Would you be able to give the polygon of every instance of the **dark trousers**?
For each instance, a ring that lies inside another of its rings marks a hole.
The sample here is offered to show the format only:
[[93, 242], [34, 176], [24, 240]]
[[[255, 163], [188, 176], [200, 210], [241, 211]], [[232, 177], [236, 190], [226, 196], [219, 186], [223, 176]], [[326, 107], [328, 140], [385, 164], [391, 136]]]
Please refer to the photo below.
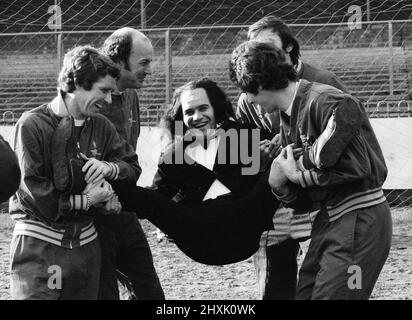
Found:
[[297, 281], [297, 256], [300, 247], [298, 241], [294, 239], [288, 239], [278, 244], [269, 246], [261, 246], [253, 257], [254, 262], [257, 275], [260, 297], [263, 300], [291, 300], [295, 298]]
[[260, 177], [257, 184], [245, 197], [237, 198], [230, 196], [206, 200], [198, 207], [190, 207], [175, 202], [169, 198], [155, 191], [129, 185], [114, 183], [113, 186], [124, 208], [138, 213], [139, 217], [147, 219], [170, 236], [181, 250], [192, 259], [205, 264], [220, 265], [234, 263], [247, 259], [255, 253], [259, 247], [259, 242], [262, 232], [272, 227], [272, 217], [277, 208], [279, 203], [272, 193], [267, 181], [269, 170]]
[[389, 207], [386, 201], [375, 206], [356, 210], [345, 214], [333, 222], [329, 222], [328, 212], [321, 210], [315, 220], [312, 231], [312, 239], [304, 261], [299, 273], [299, 278], [297, 292], [297, 299], [311, 299], [315, 300], [324, 299], [330, 300], [335, 299], [368, 299], [372, 291], [389, 253], [392, 233], [392, 222]]
[[11, 299], [16, 300], [94, 300], [98, 298], [98, 293], [100, 274], [100, 246], [98, 238], [80, 247], [69, 249], [65, 248], [28, 236], [14, 236], [12, 239], [10, 252], [11, 258], [11, 270], [10, 283]]
[[164, 300], [165, 298], [162, 288], [153, 263], [152, 253], [143, 230], [135, 214], [131, 212], [123, 212], [118, 215], [106, 216], [98, 218], [98, 231], [100, 236], [102, 248], [102, 263], [99, 299], [119, 299], [118, 280], [129, 290], [129, 299], [148, 300]]

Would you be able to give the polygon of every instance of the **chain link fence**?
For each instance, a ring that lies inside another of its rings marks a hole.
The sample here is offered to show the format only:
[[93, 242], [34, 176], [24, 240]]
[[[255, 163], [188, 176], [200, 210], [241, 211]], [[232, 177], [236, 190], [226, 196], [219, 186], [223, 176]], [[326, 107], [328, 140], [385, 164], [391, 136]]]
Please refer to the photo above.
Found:
[[[372, 117], [393, 116], [411, 116], [412, 46], [412, 21], [364, 23], [361, 29], [350, 29], [347, 24], [317, 25], [291, 25], [292, 31], [296, 34], [301, 46], [301, 52], [303, 60], [316, 66], [333, 71], [341, 78], [351, 92], [366, 103]], [[231, 51], [240, 43], [246, 40], [247, 26], [215, 26], [213, 27], [151, 29], [144, 31], [153, 42], [155, 53], [153, 68], [153, 73], [140, 93], [143, 121], [149, 125], [154, 125], [158, 119], [161, 112], [169, 101], [173, 90], [185, 82], [204, 76], [210, 77], [221, 83], [235, 104], [239, 92], [228, 80], [227, 67]], [[98, 32], [58, 32], [0, 34], [0, 67], [2, 76], [0, 80], [0, 121], [8, 123], [17, 121], [22, 112], [47, 102], [55, 95], [57, 76], [64, 52], [76, 45], [90, 44], [98, 48], [113, 30]]]
[[[346, 23], [324, 24], [291, 24], [292, 32], [296, 34], [300, 44], [302, 59], [311, 64], [332, 71], [338, 75], [353, 94], [364, 101], [374, 126], [379, 126], [378, 134], [387, 139], [382, 144], [389, 169], [387, 195], [392, 207], [410, 205], [412, 196], [409, 183], [412, 179], [412, 168], [409, 163], [412, 154], [408, 153], [412, 148], [411, 138], [412, 118], [411, 84], [412, 78], [412, 20], [363, 23], [359, 29], [352, 28]], [[235, 107], [239, 91], [230, 82], [228, 76], [228, 63], [231, 52], [237, 45], [246, 40], [247, 26], [237, 26], [227, 25], [177, 28], [149, 29], [143, 31], [152, 41], [154, 47], [153, 74], [146, 79], [145, 87], [140, 90], [141, 113], [142, 125], [155, 127], [170, 100], [173, 90], [187, 81], [206, 76], [215, 80], [225, 89]], [[74, 46], [88, 44], [99, 47], [112, 30], [82, 32], [78, 31], [21, 33], [0, 34], [0, 121], [2, 125], [13, 125], [24, 111], [48, 102], [55, 96], [57, 75], [65, 52]]]

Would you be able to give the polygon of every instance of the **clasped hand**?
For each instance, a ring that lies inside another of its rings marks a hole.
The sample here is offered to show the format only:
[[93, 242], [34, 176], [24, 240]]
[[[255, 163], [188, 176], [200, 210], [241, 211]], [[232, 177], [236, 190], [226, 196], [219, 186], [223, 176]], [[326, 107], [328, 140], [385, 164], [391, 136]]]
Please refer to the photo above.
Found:
[[261, 141], [260, 142], [260, 165], [261, 171], [267, 170], [266, 169], [277, 155], [278, 155], [281, 150], [281, 142], [280, 135], [278, 134], [271, 140], [266, 139]]
[[108, 182], [102, 179], [95, 182], [91, 182], [87, 184], [82, 194], [88, 194], [90, 201], [90, 205], [98, 208], [106, 214], [115, 213], [119, 213], [122, 209], [118, 196], [114, 192], [112, 186]]
[[89, 158], [82, 153], [80, 153], [81, 157], [85, 160], [87, 161], [82, 168], [82, 172], [86, 172], [85, 179], [86, 183], [95, 182], [100, 180], [106, 177], [110, 174], [111, 170], [110, 166], [106, 163], [95, 158]]
[[288, 180], [298, 185], [299, 181], [299, 172], [296, 160], [301, 156], [303, 152], [303, 148], [293, 148], [294, 144], [290, 144], [281, 150], [278, 156], [273, 160], [268, 181], [270, 186], [275, 189], [278, 189], [285, 185]]

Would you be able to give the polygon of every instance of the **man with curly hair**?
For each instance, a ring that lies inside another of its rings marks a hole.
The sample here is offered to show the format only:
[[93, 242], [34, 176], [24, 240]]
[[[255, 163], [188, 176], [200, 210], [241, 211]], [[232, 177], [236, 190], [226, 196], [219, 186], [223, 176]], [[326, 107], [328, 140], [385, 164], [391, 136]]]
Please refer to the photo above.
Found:
[[[230, 77], [233, 83], [245, 93], [249, 101], [260, 105], [268, 113], [278, 110], [280, 114], [280, 132], [283, 149], [278, 157], [272, 162], [269, 180], [273, 194], [287, 207], [295, 208], [294, 215], [315, 211], [319, 211], [313, 223], [310, 246], [300, 271], [296, 299], [368, 299], [389, 253], [391, 243], [392, 225], [390, 210], [382, 189], [388, 172], [382, 152], [362, 103], [354, 97], [332, 86], [297, 78], [296, 70], [286, 61], [284, 52], [272, 44], [248, 40], [233, 51], [230, 63]], [[303, 148], [303, 154], [296, 160], [293, 154], [293, 147]]]

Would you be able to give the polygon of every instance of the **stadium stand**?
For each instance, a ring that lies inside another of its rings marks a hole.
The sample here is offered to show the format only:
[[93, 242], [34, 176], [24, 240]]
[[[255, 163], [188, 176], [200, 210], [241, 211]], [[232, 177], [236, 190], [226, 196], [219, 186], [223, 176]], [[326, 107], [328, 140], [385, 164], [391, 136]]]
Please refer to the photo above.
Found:
[[[316, 6], [310, 1], [298, 1], [282, 0], [276, 1], [246, 0], [241, 2], [237, 0], [212, 1], [206, 0], [182, 0], [175, 2], [160, 0], [146, 0], [146, 28], [152, 28], [145, 33], [153, 40], [155, 52], [152, 75], [140, 94], [143, 123], [154, 124], [158, 120], [159, 112], [166, 104], [165, 30], [157, 31], [153, 28], [175, 28], [170, 32], [172, 59], [172, 80], [170, 90], [188, 81], [203, 76], [208, 76], [216, 80], [225, 88], [234, 104], [239, 93], [231, 84], [227, 75], [227, 65], [231, 50], [246, 39], [246, 26], [267, 14], [276, 14], [289, 23], [294, 24], [293, 29], [299, 39], [304, 60], [310, 63], [335, 72], [355, 95], [367, 103], [372, 116], [388, 113], [385, 107], [375, 110], [381, 101], [394, 101], [411, 100], [412, 76], [412, 23], [395, 23], [397, 19], [412, 19], [412, 8], [407, 0], [370, 0], [370, 20], [394, 20], [392, 35], [392, 56], [390, 56], [387, 23], [366, 24], [359, 30], [350, 30], [344, 22], [348, 20], [348, 5], [359, 4], [364, 10], [366, 4], [353, 0], [316, 1]], [[115, 4], [108, 1], [94, 2], [87, 0], [63, 1], [15, 0], [0, 3], [0, 29], [3, 34], [0, 38], [0, 122], [14, 122], [22, 112], [49, 101], [55, 95], [58, 66], [57, 51], [57, 35], [46, 34], [49, 15], [47, 11], [48, 7], [56, 3], [60, 4], [63, 16], [62, 33], [63, 53], [75, 45], [89, 43], [98, 47], [112, 30], [127, 25], [139, 28], [141, 22], [140, 1], [125, 0]], [[409, 105], [405, 104], [403, 116], [410, 116]], [[391, 108], [389, 114], [399, 115], [397, 108]], [[93, 30], [101, 32], [87, 33]], [[393, 74], [392, 88], [390, 80]]]

